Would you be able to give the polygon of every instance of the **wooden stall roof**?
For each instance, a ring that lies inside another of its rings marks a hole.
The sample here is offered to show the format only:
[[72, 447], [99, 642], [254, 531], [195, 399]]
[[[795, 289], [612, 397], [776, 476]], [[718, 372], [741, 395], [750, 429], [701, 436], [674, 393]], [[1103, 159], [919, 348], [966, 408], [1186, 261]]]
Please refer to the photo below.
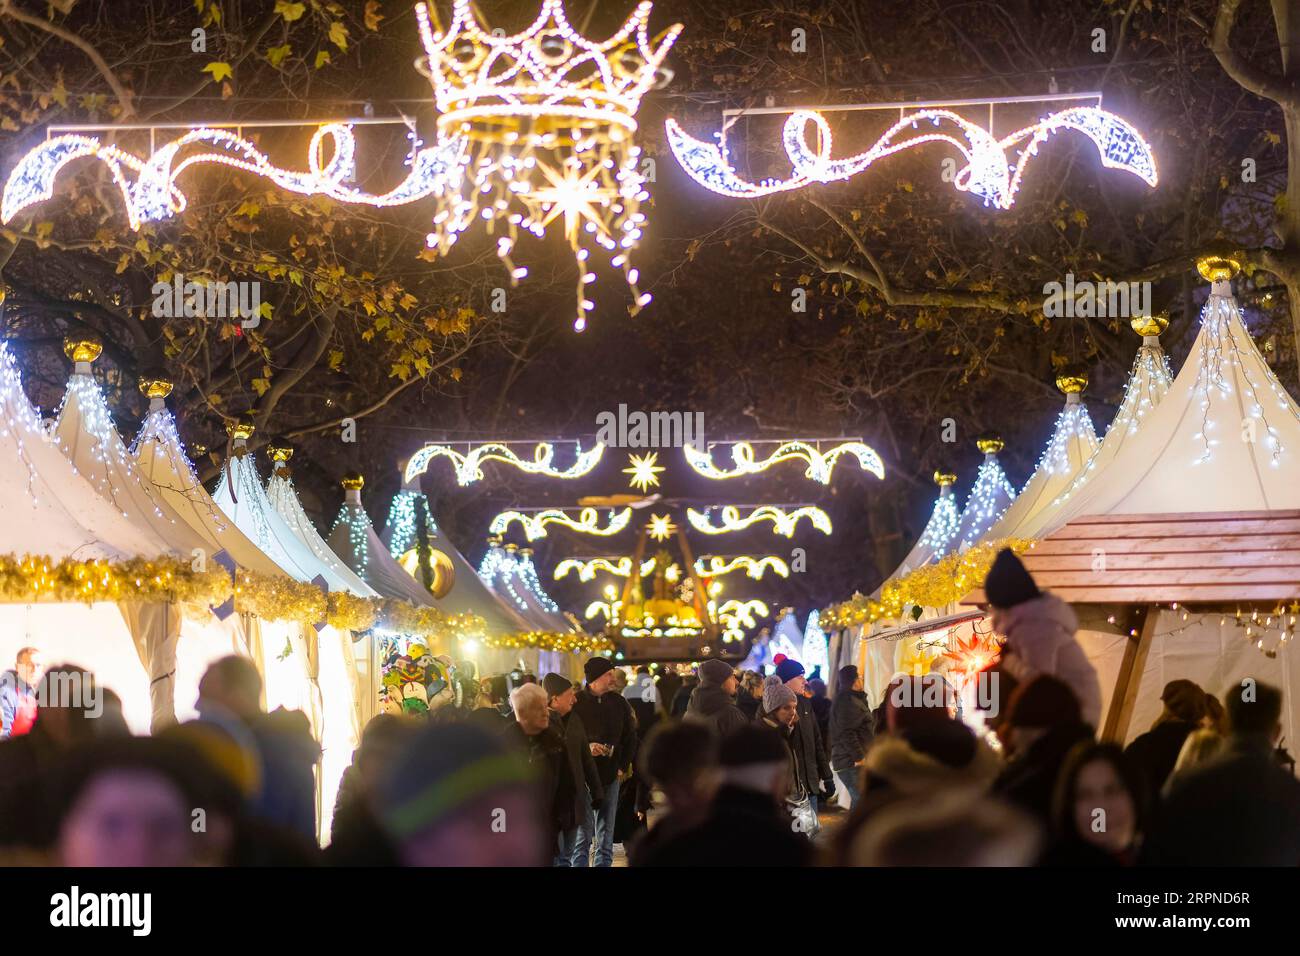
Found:
[[[1300, 510], [1280, 511], [1222, 512], [1082, 516], [1039, 541], [1022, 559], [1040, 587], [1053, 592], [1071, 604], [1112, 603], [1149, 603], [1290, 602], [1300, 599]], [[982, 588], [962, 598], [961, 604], [979, 604], [985, 601]]]

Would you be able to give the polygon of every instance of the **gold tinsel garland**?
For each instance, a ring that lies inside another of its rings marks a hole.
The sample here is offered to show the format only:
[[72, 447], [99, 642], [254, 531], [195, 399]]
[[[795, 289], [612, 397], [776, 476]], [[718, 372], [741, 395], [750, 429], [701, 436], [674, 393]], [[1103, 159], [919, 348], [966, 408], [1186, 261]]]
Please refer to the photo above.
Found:
[[614, 643], [602, 635], [594, 635], [578, 632], [534, 632], [519, 632], [501, 636], [488, 636], [482, 641], [486, 647], [497, 649], [536, 649], [546, 651], [558, 651], [564, 653], [578, 653], [601, 654], [614, 652]]
[[480, 635], [486, 624], [473, 614], [446, 615], [433, 607], [417, 607], [405, 601], [376, 597], [359, 597], [345, 592], [325, 593], [314, 585], [279, 576], [239, 569], [236, 582], [219, 566], [196, 572], [189, 562], [169, 557], [118, 560], [96, 559], [82, 561], [37, 555], [0, 555], [0, 603], [70, 602], [171, 601], [179, 604], [216, 607], [233, 597], [236, 609], [270, 621], [289, 620], [312, 625], [324, 621], [341, 630], [363, 631], [378, 626], [419, 637]]
[[8, 603], [57, 602], [114, 602], [124, 600], [156, 601], [165, 600], [187, 603], [220, 604], [231, 596], [231, 580], [220, 567], [195, 572], [189, 562], [170, 558], [111, 560], [98, 559], [88, 560], [57, 559], [36, 555], [0, 555], [0, 600]]
[[1021, 555], [1033, 546], [1033, 541], [1025, 539], [1005, 539], [976, 545], [963, 552], [950, 554], [934, 564], [924, 565], [903, 577], [886, 583], [877, 601], [857, 593], [847, 601], [828, 607], [821, 612], [820, 623], [823, 628], [835, 630], [868, 624], [881, 620], [902, 618], [910, 606], [938, 608], [946, 606], [980, 587], [997, 553], [1006, 547]]

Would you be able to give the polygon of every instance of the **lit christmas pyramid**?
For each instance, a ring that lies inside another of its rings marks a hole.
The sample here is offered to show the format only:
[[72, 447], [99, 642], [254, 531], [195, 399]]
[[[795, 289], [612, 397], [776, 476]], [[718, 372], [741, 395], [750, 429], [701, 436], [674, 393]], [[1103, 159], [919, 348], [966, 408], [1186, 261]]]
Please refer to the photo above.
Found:
[[510, 601], [517, 612], [524, 616], [534, 630], [546, 632], [562, 632], [574, 630], [573, 626], [563, 615], [559, 608], [542, 587], [531, 558], [531, 549], [520, 549], [514, 544], [501, 545], [499, 537], [489, 540], [490, 546], [479, 567], [478, 575], [498, 596]]
[[1197, 270], [1213, 285], [1201, 315], [1201, 328], [1184, 365], [1165, 396], [1111, 462], [1066, 502], [1054, 520], [1055, 528], [1081, 515], [1252, 511], [1300, 508], [1300, 482], [1296, 478], [1300, 457], [1300, 409], [1273, 374], [1245, 328], [1230, 284], [1240, 265], [1230, 257], [1214, 256], [1200, 260]]
[[1099, 444], [1091, 418], [1081, 398], [1088, 379], [1082, 375], [1061, 374], [1056, 380], [1057, 387], [1066, 395], [1066, 403], [1059, 415], [1051, 438], [1034, 472], [1004, 514], [987, 533], [987, 540], [994, 541], [1023, 537], [1023, 527], [1043, 510], [1049, 508], [1058, 495], [1063, 492], [1097, 452]]
[[212, 497], [222, 512], [281, 567], [299, 581], [310, 582], [321, 577], [330, 591], [347, 591], [365, 596], [373, 596], [373, 591], [358, 582], [355, 576], [339, 574], [332, 565], [321, 561], [279, 515], [269, 500], [258, 476], [252, 452], [247, 448], [247, 439], [253, 434], [254, 426], [249, 420], [228, 423], [227, 430], [232, 442], [232, 453], [223, 467], [221, 477]]
[[996, 436], [987, 436], [977, 440], [977, 446], [985, 457], [980, 467], [963, 511], [953, 542], [953, 549], [964, 550], [977, 542], [1007, 510], [1016, 497], [1016, 492], [998, 462], [997, 455], [1004, 447], [1004, 442]]
[[349, 584], [349, 589], [354, 593], [371, 595], [375, 592], [360, 578], [332, 551], [319, 534], [302, 507], [287, 464], [292, 455], [292, 449], [282, 445], [270, 445], [268, 451], [273, 463], [273, 470], [266, 487], [267, 498], [278, 515], [296, 536], [312, 553], [316, 559]]
[[[160, 556], [170, 550], [166, 541], [123, 516], [121, 512], [96, 495], [48, 435], [23, 390], [18, 369], [6, 343], [0, 341], [0, 480], [8, 492], [0, 497], [0, 553], [19, 555], [37, 550], [52, 559], [119, 559]], [[39, 540], [39, 549], [32, 547]]]
[[1070, 483], [1048, 506], [1039, 510], [1020, 525], [1016, 533], [1023, 538], [1038, 538], [1059, 526], [1058, 517], [1062, 509], [1088, 482], [1111, 464], [1128, 442], [1136, 436], [1151, 412], [1167, 394], [1173, 380], [1167, 357], [1160, 344], [1159, 336], [1168, 327], [1168, 317], [1158, 315], [1134, 317], [1130, 325], [1142, 338], [1142, 344], [1136, 356], [1121, 404], [1097, 451]]
[[284, 574], [279, 566], [222, 513], [201, 483], [186, 453], [178, 433], [174, 416], [166, 406], [165, 399], [172, 391], [173, 383], [154, 376], [141, 381], [140, 389], [150, 400], [150, 408], [131, 449], [139, 471], [177, 516], [208, 542], [210, 555], [224, 549], [238, 566], [263, 573]]
[[103, 348], [94, 340], [67, 338], [64, 351], [75, 363], [57, 417], [55, 433], [60, 446], [78, 473], [88, 480], [102, 498], [135, 524], [146, 528], [180, 554], [209, 550], [207, 540], [175, 516], [162, 497], [137, 469], [135, 462], [116, 430], [103, 395], [91, 374], [91, 366]]
[[361, 502], [360, 494], [364, 484], [362, 476], [354, 473], [345, 477], [341, 483], [345, 493], [345, 500], [336, 518], [327, 542], [330, 549], [359, 577], [375, 591], [384, 596], [408, 601], [417, 606], [432, 606], [434, 602], [430, 593], [394, 560], [379, 538]]

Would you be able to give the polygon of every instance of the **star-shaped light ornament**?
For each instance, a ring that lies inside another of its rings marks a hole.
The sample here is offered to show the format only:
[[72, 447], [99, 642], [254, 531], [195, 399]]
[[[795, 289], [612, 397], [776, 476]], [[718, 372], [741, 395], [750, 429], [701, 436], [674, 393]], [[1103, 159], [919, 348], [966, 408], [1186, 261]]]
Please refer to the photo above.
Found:
[[658, 474], [666, 470], [663, 466], [657, 466], [657, 451], [641, 456], [634, 454], [629, 455], [630, 467], [623, 469], [623, 473], [628, 474], [630, 485], [643, 492], [647, 491], [650, 487], [660, 485]]
[[650, 537], [657, 541], [665, 541], [677, 530], [669, 515], [652, 515], [649, 520], [648, 533]]

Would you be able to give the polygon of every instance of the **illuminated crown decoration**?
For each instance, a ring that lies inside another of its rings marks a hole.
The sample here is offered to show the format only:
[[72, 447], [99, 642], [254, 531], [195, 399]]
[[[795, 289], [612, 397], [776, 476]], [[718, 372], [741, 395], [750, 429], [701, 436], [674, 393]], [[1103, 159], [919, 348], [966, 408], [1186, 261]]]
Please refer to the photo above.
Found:
[[356, 175], [354, 134], [349, 123], [322, 124], [311, 139], [306, 172], [277, 168], [254, 144], [226, 128], [194, 128], [142, 159], [96, 137], [72, 134], [51, 137], [25, 155], [10, 174], [0, 205], [0, 221], [7, 223], [22, 210], [52, 198], [56, 175], [72, 161], [90, 156], [105, 162], [122, 194], [131, 227], [176, 216], [188, 205], [176, 178], [192, 165], [221, 164], [266, 177], [285, 190], [380, 207], [403, 205], [431, 196], [436, 202], [427, 245], [445, 255], [476, 218], [497, 235], [497, 251], [514, 283], [528, 274], [510, 258], [520, 231], [542, 237], [548, 225], [560, 217], [578, 264], [576, 329], [582, 329], [593, 306], [585, 287], [596, 278], [588, 261], [593, 246], [606, 250], [631, 287], [635, 315], [651, 298], [637, 289], [638, 273], [628, 260], [646, 222], [639, 205], [650, 197], [639, 169], [640, 151], [632, 141], [640, 99], [662, 76], [661, 65], [682, 27], [675, 24], [652, 41], [646, 33], [652, 2], [643, 0], [614, 36], [598, 44], [583, 37], [566, 21], [562, 0], [544, 0], [534, 24], [514, 36], [496, 36], [479, 24], [468, 0], [455, 0], [450, 28], [436, 30], [431, 9], [423, 2], [414, 8], [426, 54], [415, 65], [431, 82], [438, 110], [436, 143], [426, 147], [412, 129], [407, 178], [386, 193], [371, 194], [348, 185]]
[[[833, 140], [828, 122], [820, 113], [807, 110], [793, 111], [784, 125], [782, 141], [795, 172], [789, 179], [752, 182], [741, 177], [730, 164], [726, 147], [719, 135], [717, 145], [691, 137], [671, 118], [666, 124], [669, 143], [680, 164], [697, 182], [718, 193], [735, 198], [754, 198], [818, 183], [847, 180], [880, 159], [925, 143], [944, 142], [956, 148], [966, 161], [953, 177], [954, 188], [980, 196], [986, 204], [1005, 210], [1013, 204], [1027, 162], [1038, 153], [1038, 146], [1059, 130], [1072, 129], [1084, 134], [1097, 146], [1103, 166], [1128, 171], [1154, 187], [1157, 183], [1156, 162], [1149, 146], [1135, 128], [1121, 118], [1096, 106], [1066, 108], [997, 140], [987, 130], [948, 110], [924, 109], [897, 121], [867, 151], [838, 160], [831, 158]], [[817, 148], [809, 145], [808, 125], [815, 128]], [[1022, 147], [1014, 162], [1007, 157], [1013, 147]]]

